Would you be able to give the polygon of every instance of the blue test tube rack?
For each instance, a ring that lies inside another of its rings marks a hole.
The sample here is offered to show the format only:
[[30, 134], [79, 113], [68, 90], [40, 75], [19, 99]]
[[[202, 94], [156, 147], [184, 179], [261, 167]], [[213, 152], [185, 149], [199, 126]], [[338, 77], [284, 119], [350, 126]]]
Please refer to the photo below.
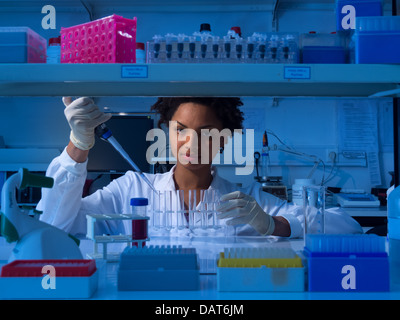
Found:
[[366, 292], [389, 291], [390, 287], [389, 274], [389, 262], [387, 253], [385, 247], [385, 238], [373, 234], [351, 235], [323, 235], [311, 234], [306, 236], [306, 245], [304, 249], [304, 254], [307, 259], [308, 269], [308, 290], [322, 292], [322, 291], [341, 292]]
[[181, 246], [146, 246], [142, 247], [127, 247], [122, 253], [120, 259], [118, 273], [118, 290], [123, 291], [188, 291], [199, 290], [199, 270], [196, 251], [196, 248], [184, 248]]

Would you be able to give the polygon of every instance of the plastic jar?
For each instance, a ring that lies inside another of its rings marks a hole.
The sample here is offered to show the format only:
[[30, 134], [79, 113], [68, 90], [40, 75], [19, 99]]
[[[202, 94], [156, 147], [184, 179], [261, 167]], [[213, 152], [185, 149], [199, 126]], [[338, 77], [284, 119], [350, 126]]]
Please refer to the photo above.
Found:
[[303, 186], [313, 186], [316, 184], [315, 183], [314, 179], [295, 179], [295, 183], [292, 186], [292, 202], [297, 205], [302, 206], [303, 204], [303, 197], [302, 195], [303, 191]]
[[143, 64], [147, 63], [146, 62], [145, 53], [145, 44], [141, 42], [137, 42], [136, 45], [136, 63]]
[[49, 45], [47, 49], [47, 57], [46, 62], [49, 64], [56, 64], [60, 63], [61, 51], [61, 36], [53, 38], [51, 38], [49, 40]]

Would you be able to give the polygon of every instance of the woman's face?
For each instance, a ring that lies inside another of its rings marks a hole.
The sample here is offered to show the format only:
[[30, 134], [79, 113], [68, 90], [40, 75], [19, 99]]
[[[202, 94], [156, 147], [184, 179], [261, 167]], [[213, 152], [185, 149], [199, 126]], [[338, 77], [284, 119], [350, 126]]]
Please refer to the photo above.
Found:
[[[223, 127], [222, 123], [217, 117], [214, 111], [209, 107], [199, 104], [190, 102], [181, 104], [177, 109], [170, 121], [169, 126], [169, 136], [172, 153], [177, 160], [178, 164], [194, 170], [211, 165], [212, 160], [223, 145], [223, 140], [219, 139], [219, 136], [214, 135], [209, 130], [215, 129], [222, 132]], [[214, 142], [211, 136], [215, 137]]]

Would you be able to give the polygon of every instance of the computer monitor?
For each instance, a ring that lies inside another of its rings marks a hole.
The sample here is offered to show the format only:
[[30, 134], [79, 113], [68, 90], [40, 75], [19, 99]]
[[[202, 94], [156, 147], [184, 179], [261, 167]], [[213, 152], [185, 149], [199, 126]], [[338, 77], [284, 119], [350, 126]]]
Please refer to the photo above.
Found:
[[[152, 141], [146, 141], [146, 135], [149, 130], [154, 128], [154, 121], [151, 117], [147, 116], [121, 115], [113, 115], [111, 119], [106, 122], [107, 127], [112, 131], [114, 137], [135, 163], [143, 172], [150, 172], [150, 165], [146, 159], [146, 152]], [[89, 153], [87, 168], [89, 172], [97, 172], [124, 173], [129, 170], [133, 170], [129, 164], [113, 147], [110, 143], [101, 139], [96, 136], [96, 141], [94, 146]]]

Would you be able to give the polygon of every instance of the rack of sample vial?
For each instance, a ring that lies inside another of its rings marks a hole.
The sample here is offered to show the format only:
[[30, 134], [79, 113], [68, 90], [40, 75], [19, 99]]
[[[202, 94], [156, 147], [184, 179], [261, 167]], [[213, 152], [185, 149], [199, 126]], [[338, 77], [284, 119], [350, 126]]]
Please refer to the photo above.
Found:
[[195, 33], [190, 36], [183, 34], [166, 34], [165, 36], [155, 35], [152, 40], [147, 43], [147, 63], [290, 63], [298, 63], [299, 59], [299, 52], [298, 43], [299, 35], [296, 33], [255, 33], [247, 38], [235, 37], [229, 33], [225, 36], [217, 36], [210, 34], [205, 34]]
[[[87, 254], [88, 258], [95, 259], [103, 259], [109, 261], [118, 261], [120, 254], [123, 249], [120, 245], [126, 246], [126, 245], [130, 246], [132, 244], [140, 247], [144, 246], [149, 239], [148, 234], [148, 225], [149, 217], [143, 217], [132, 214], [86, 214], [87, 222], [87, 232], [86, 237], [93, 241], [94, 247], [93, 253]], [[132, 227], [136, 221], [143, 224], [141, 235], [139, 238], [135, 236], [133, 232], [131, 234], [115, 234], [115, 235], [103, 233], [104, 234], [99, 234], [96, 229], [96, 222], [107, 222], [112, 224], [125, 221], [124, 220], [132, 221]], [[110, 252], [108, 246], [116, 244], [117, 248], [115, 252]], [[98, 247], [100, 244], [104, 247], [101, 253]]]
[[150, 225], [151, 232], [157, 234], [169, 234], [174, 233], [178, 235], [200, 234], [201, 235], [216, 235], [224, 233], [223, 223], [218, 219], [217, 215], [220, 195], [219, 192], [213, 189], [205, 190], [175, 190], [159, 191], [153, 194], [149, 203]]

